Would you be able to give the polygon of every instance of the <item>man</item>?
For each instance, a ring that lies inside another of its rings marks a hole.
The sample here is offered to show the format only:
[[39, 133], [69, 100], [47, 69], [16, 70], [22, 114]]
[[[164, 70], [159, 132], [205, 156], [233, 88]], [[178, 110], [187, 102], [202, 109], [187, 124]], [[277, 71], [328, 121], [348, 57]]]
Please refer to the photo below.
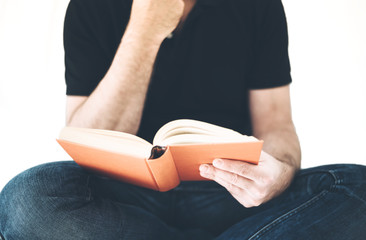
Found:
[[67, 125], [81, 127], [111, 129], [136, 134], [149, 140], [160, 126], [173, 119], [190, 118], [214, 123], [264, 140], [264, 146], [258, 166], [228, 159], [216, 159], [212, 165], [200, 165], [200, 175], [214, 181], [208, 182], [185, 182], [167, 193], [160, 193], [91, 174], [71, 162], [50, 163], [33, 168], [17, 176], [4, 189], [0, 196], [0, 231], [5, 239], [252, 239], [361, 239], [365, 233], [366, 213], [366, 170], [364, 166], [346, 165], [333, 165], [298, 171], [300, 167], [300, 147], [291, 116], [289, 85], [291, 81], [287, 49], [287, 28], [281, 0], [133, 0], [78, 0], [71, 0], [65, 20], [65, 47], [67, 96]]

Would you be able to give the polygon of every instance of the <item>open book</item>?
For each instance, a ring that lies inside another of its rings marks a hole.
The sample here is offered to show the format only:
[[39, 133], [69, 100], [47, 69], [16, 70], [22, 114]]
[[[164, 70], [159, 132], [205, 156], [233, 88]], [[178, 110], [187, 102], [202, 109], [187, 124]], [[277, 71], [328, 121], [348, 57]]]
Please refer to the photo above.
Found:
[[57, 140], [74, 161], [83, 167], [132, 184], [160, 191], [166, 191], [175, 187], [182, 181], [208, 180], [201, 177], [199, 173], [199, 165], [205, 163], [211, 164], [215, 158], [220, 158], [246, 161], [254, 164], [258, 164], [263, 142], [251, 136], [246, 136], [230, 129], [195, 120], [182, 119], [169, 122], [160, 128], [156, 134], [152, 144], [139, 137], [131, 134], [116, 131], [68, 127], [63, 128]]

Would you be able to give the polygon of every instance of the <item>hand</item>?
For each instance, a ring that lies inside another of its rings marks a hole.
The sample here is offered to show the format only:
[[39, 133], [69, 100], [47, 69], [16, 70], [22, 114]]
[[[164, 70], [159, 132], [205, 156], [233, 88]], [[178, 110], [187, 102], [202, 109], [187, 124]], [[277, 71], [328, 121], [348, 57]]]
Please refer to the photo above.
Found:
[[213, 161], [213, 165], [203, 164], [200, 167], [200, 172], [201, 176], [215, 181], [227, 189], [236, 200], [246, 207], [252, 207], [257, 206], [273, 198], [283, 192], [290, 184], [296, 171], [295, 167], [280, 161], [263, 151], [262, 151], [258, 166], [245, 162], [236, 160], [216, 159]]
[[148, 34], [151, 37], [156, 37], [162, 40], [170, 34], [177, 26], [183, 14], [184, 6], [184, 0], [134, 0], [132, 5], [131, 14], [129, 25], [134, 27], [134, 31], [141, 31]]

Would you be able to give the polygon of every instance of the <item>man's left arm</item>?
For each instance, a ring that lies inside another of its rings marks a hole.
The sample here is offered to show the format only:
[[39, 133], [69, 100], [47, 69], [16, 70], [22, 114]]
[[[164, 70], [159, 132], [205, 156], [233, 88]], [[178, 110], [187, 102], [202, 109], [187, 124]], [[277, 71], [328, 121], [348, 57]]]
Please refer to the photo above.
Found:
[[211, 179], [217, 182], [227, 189], [243, 206], [248, 207], [257, 206], [277, 196], [285, 190], [290, 184], [297, 170], [300, 168], [301, 156], [300, 146], [293, 122], [292, 122], [289, 86], [285, 86], [259, 90], [250, 90], [249, 94], [250, 108], [253, 130], [253, 135], [259, 139], [265, 140], [258, 166], [246, 162], [224, 159], [218, 159], [214, 160], [213, 165], [202, 164], [199, 171], [203, 177]]

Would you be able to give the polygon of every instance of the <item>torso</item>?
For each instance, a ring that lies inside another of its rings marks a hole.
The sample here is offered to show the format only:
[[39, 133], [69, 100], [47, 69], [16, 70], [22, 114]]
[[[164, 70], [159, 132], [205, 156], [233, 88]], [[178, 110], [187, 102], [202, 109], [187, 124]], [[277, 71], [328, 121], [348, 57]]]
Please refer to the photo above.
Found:
[[[252, 88], [266, 88], [288, 83], [291, 79], [285, 78], [288, 73], [286, 50], [276, 47], [286, 40], [285, 24], [280, 0], [188, 0], [178, 35], [174, 33], [172, 38], [164, 40], [156, 58], [138, 135], [147, 140], [151, 141], [156, 131], [168, 121], [181, 118], [189, 118], [208, 122], [229, 128], [245, 134], [251, 135], [251, 124], [249, 116], [248, 90]], [[85, 59], [85, 61], [67, 62], [69, 67], [66, 76], [68, 83], [68, 91], [75, 95], [90, 94], [108, 70], [116, 52], [129, 19], [132, 0], [72, 0], [75, 8], [69, 9], [68, 13], [73, 21], [72, 25], [67, 21], [69, 28], [75, 27], [76, 33], [67, 37], [66, 54], [73, 54], [74, 59]], [[271, 29], [272, 23], [264, 17], [274, 13], [271, 19], [283, 20], [283, 24]], [[80, 39], [87, 39], [87, 44], [83, 44], [85, 54], [78, 49]], [[264, 34], [262, 47], [258, 47], [259, 34]], [[258, 70], [255, 78], [253, 78], [253, 70]], [[260, 68], [255, 69], [258, 59]], [[79, 25], [83, 26], [80, 31]]]

